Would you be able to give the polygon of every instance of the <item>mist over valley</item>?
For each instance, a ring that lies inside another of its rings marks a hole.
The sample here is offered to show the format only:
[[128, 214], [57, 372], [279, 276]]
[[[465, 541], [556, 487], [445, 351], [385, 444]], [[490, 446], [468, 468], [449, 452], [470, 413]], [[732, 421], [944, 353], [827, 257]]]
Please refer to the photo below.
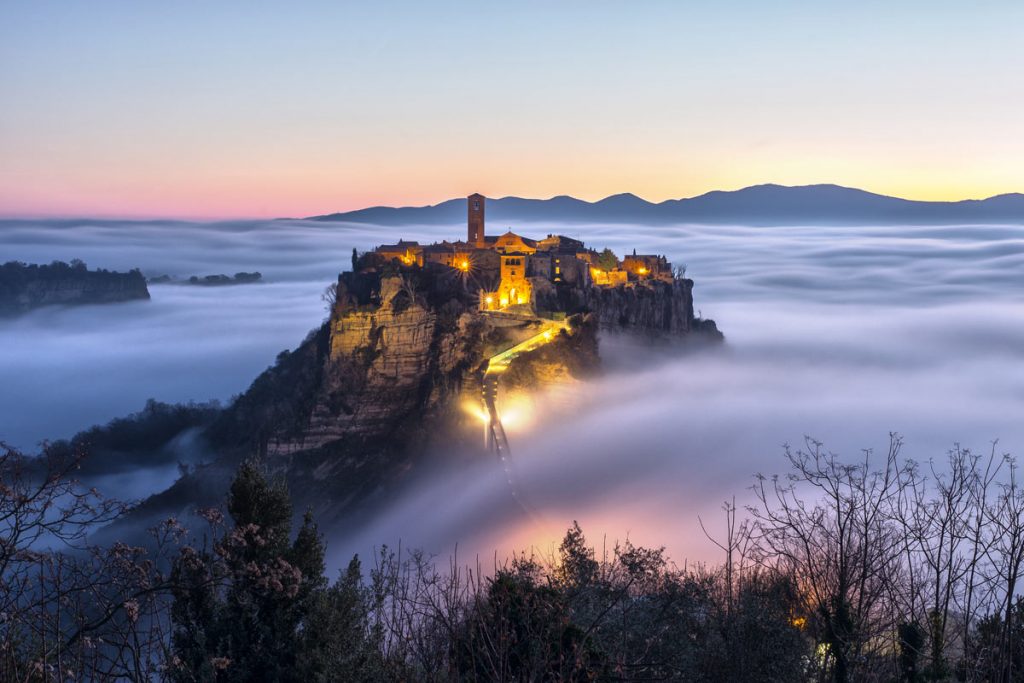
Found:
[[[510, 502], [505, 474], [493, 458], [437, 466], [403, 485], [397, 503], [380, 509], [357, 530], [325, 527], [333, 565], [383, 543], [421, 547], [435, 554], [490, 553], [551, 544], [574, 518], [593, 534], [667, 545], [676, 561], [713, 559], [713, 548], [700, 536], [697, 515], [714, 520], [722, 500], [745, 497], [753, 474], [782, 471], [782, 446], [812, 436], [843, 456], [886, 445], [890, 430], [905, 435], [907, 457], [939, 460], [956, 442], [984, 452], [998, 438], [1000, 451], [1019, 453], [1024, 442], [1024, 429], [1016, 417], [1024, 408], [1024, 291], [1018, 275], [1024, 265], [1024, 227], [1005, 225], [827, 227], [531, 223], [511, 226], [523, 235], [566, 234], [623, 256], [631, 251], [664, 254], [695, 281], [694, 304], [702, 316], [715, 319], [727, 338], [723, 348], [685, 351], [604, 333], [600, 342], [605, 374], [599, 378], [523, 399], [507, 426], [522, 490], [533, 512], [528, 516]], [[262, 221], [222, 223], [25, 221], [5, 221], [0, 234], [4, 259], [39, 263], [80, 258], [92, 267], [185, 277], [198, 273], [260, 271], [264, 281], [250, 286], [209, 288], [150, 284], [152, 300], [96, 306], [44, 308], [0, 323], [5, 352], [0, 368], [0, 439], [25, 449], [143, 409], [147, 398], [165, 402], [229, 402], [284, 350], [293, 348], [327, 316], [321, 293], [351, 261], [351, 253], [403, 238], [426, 243], [459, 234], [460, 224], [389, 227], [317, 221]], [[195, 464], [208, 457], [201, 444], [185, 439], [150, 462], [91, 475], [121, 498], [144, 498], [174, 483], [180, 463]]]

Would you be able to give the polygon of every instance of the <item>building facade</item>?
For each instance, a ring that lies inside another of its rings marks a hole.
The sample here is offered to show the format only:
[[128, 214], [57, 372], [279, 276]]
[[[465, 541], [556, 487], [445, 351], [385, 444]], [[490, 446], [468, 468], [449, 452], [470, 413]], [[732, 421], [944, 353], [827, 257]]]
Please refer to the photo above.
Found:
[[[497, 237], [487, 237], [485, 231], [486, 197], [475, 192], [467, 197], [467, 241], [443, 242], [422, 246], [418, 242], [401, 240], [396, 244], [379, 246], [375, 251], [377, 258], [385, 263], [396, 262], [401, 266], [441, 266], [452, 269], [465, 279], [466, 285], [479, 293], [481, 308], [485, 310], [534, 311], [535, 282], [539, 286], [545, 282], [582, 288], [594, 286], [619, 286], [651, 278], [672, 280], [673, 276], [671, 265], [664, 256], [632, 254], [617, 262], [614, 268], [608, 269], [607, 258], [602, 259], [603, 267], [598, 267], [598, 253], [579, 240], [560, 235], [548, 234], [544, 239], [535, 240], [516, 234], [510, 229]], [[543, 287], [550, 292], [550, 284]]]

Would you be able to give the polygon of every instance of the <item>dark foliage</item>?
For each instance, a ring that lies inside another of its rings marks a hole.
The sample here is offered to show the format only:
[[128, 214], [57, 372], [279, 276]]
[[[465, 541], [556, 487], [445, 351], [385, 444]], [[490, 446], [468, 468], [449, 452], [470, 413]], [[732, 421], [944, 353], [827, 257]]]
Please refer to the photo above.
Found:
[[244, 284], [259, 282], [262, 278], [261, 272], [236, 272], [233, 277], [223, 274], [201, 276], [191, 276], [187, 282], [192, 285], [211, 286], [225, 285]]
[[325, 360], [329, 352], [329, 323], [311, 332], [299, 347], [293, 351], [281, 351], [274, 365], [259, 375], [246, 392], [236, 398], [205, 433], [214, 445], [229, 449], [235, 448], [244, 452], [259, 451], [271, 434], [287, 434], [300, 428], [312, 410], [323, 379]]
[[600, 270], [609, 271], [617, 269], [619, 265], [619, 259], [610, 248], [604, 248], [595, 260], [595, 264]]
[[55, 261], [47, 265], [28, 264], [12, 260], [0, 265], [0, 315], [24, 312], [37, 307], [50, 304], [73, 304], [98, 303], [136, 299], [149, 299], [149, 294], [144, 276], [137, 268], [124, 273], [102, 269], [89, 270], [84, 262], [76, 259], [69, 263]]
[[123, 418], [114, 419], [105, 426], [96, 426], [75, 435], [72, 439], [53, 442], [46, 446], [46, 451], [66, 457], [78, 452], [89, 457], [82, 458], [80, 476], [123, 472], [139, 466], [151, 467], [162, 462], [174, 463], [179, 458], [173, 447], [173, 440], [188, 430], [206, 428], [223, 410], [217, 402], [206, 403], [168, 404], [149, 399], [142, 411]]
[[726, 505], [725, 540], [708, 535], [725, 554], [721, 567], [678, 569], [661, 550], [622, 543], [598, 552], [575, 522], [551, 559], [520, 555], [487, 571], [451, 562], [446, 569], [419, 552], [381, 550], [365, 581], [357, 557], [332, 585], [324, 577], [324, 546], [310, 513], [293, 532], [291, 498], [283, 482], [268, 478], [259, 463], [246, 460], [236, 472], [224, 507], [231, 519], [227, 529], [217, 508], [200, 512], [211, 524], [209, 535], [182, 546], [183, 528], [170, 518], [157, 535], [175, 543], [173, 553], [154, 553], [120, 544], [105, 549], [88, 545], [89, 532], [121, 514], [123, 507], [79, 486], [71, 476], [79, 461], [49, 453], [34, 477], [28, 458], [9, 449], [0, 452], [0, 589], [0, 674], [11, 680], [337, 681], [588, 681], [607, 680], [892, 682], [959, 681], [1011, 683], [1024, 673], [1024, 600], [1015, 591], [1024, 559], [1024, 501], [1012, 459], [953, 450], [946, 469], [929, 481], [898, 458], [901, 442], [894, 434], [888, 454], [876, 469], [867, 452], [857, 464], [847, 464], [810, 439], [805, 450], [787, 450], [791, 476], [757, 479], [751, 519], [738, 521], [735, 503]]
[[309, 641], [300, 628], [325, 589], [323, 545], [311, 516], [307, 515], [293, 542], [290, 538], [292, 511], [289, 494], [282, 482], [268, 481], [258, 464], [250, 461], [241, 465], [229, 493], [227, 508], [235, 526], [208, 550], [185, 549], [175, 563], [172, 574], [174, 599], [170, 612], [173, 620], [171, 678], [177, 681], [285, 681], [300, 680], [297, 663]]

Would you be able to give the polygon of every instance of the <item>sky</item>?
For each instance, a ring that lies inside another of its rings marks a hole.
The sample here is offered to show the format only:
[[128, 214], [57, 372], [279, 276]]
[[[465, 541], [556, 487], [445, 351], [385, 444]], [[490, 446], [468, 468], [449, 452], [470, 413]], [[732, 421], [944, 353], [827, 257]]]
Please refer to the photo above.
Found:
[[1024, 3], [1016, 2], [648, 2], [230, 2], [102, 0], [80, 3], [0, 0], [0, 216], [69, 216], [202, 218], [304, 216], [376, 205], [422, 205], [472, 193], [539, 197], [567, 194], [590, 200], [625, 191], [656, 201], [767, 182], [795, 184], [831, 182], [914, 199], [976, 198], [1024, 190], [1024, 49], [1020, 48]]

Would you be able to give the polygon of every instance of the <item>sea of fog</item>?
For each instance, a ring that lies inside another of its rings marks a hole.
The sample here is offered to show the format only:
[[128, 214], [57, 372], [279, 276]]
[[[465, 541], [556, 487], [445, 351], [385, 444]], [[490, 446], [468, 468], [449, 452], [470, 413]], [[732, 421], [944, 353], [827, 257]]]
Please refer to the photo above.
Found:
[[[490, 460], [420, 478], [355, 534], [328, 533], [336, 557], [382, 543], [420, 546], [444, 556], [459, 542], [461, 555], [530, 546], [546, 549], [575, 518], [590, 535], [667, 546], [676, 560], [709, 558], [709, 545], [700, 538], [697, 514], [716, 525], [718, 506], [733, 495], [743, 502], [753, 474], [783, 471], [782, 446], [812, 436], [843, 456], [857, 457], [863, 449], [885, 450], [892, 430], [905, 436], [905, 454], [918, 460], [941, 459], [955, 443], [986, 452], [997, 439], [999, 450], [1024, 455], [1024, 226], [765, 227], [523, 224], [514, 229], [531, 236], [561, 232], [622, 253], [664, 253], [695, 280], [695, 305], [703, 316], [715, 319], [728, 340], [721, 350], [683, 354], [611, 336], [602, 340], [608, 371], [602, 379], [509, 406], [509, 436], [528, 514], [513, 508], [502, 468]], [[464, 227], [410, 226], [399, 228], [297, 221], [217, 223], [0, 221], [0, 259], [42, 263], [79, 258], [96, 267], [182, 277], [259, 270], [264, 283], [229, 287], [151, 286], [152, 301], [99, 306], [43, 309], [0, 324], [0, 438], [24, 449], [140, 409], [146, 401], [228, 400], [327, 315], [319, 294], [350, 262], [351, 251], [402, 238], [426, 241], [461, 235]], [[175, 469], [163, 463], [149, 471], [122, 473], [109, 482], [120, 496], [142, 496], [173, 481]]]

